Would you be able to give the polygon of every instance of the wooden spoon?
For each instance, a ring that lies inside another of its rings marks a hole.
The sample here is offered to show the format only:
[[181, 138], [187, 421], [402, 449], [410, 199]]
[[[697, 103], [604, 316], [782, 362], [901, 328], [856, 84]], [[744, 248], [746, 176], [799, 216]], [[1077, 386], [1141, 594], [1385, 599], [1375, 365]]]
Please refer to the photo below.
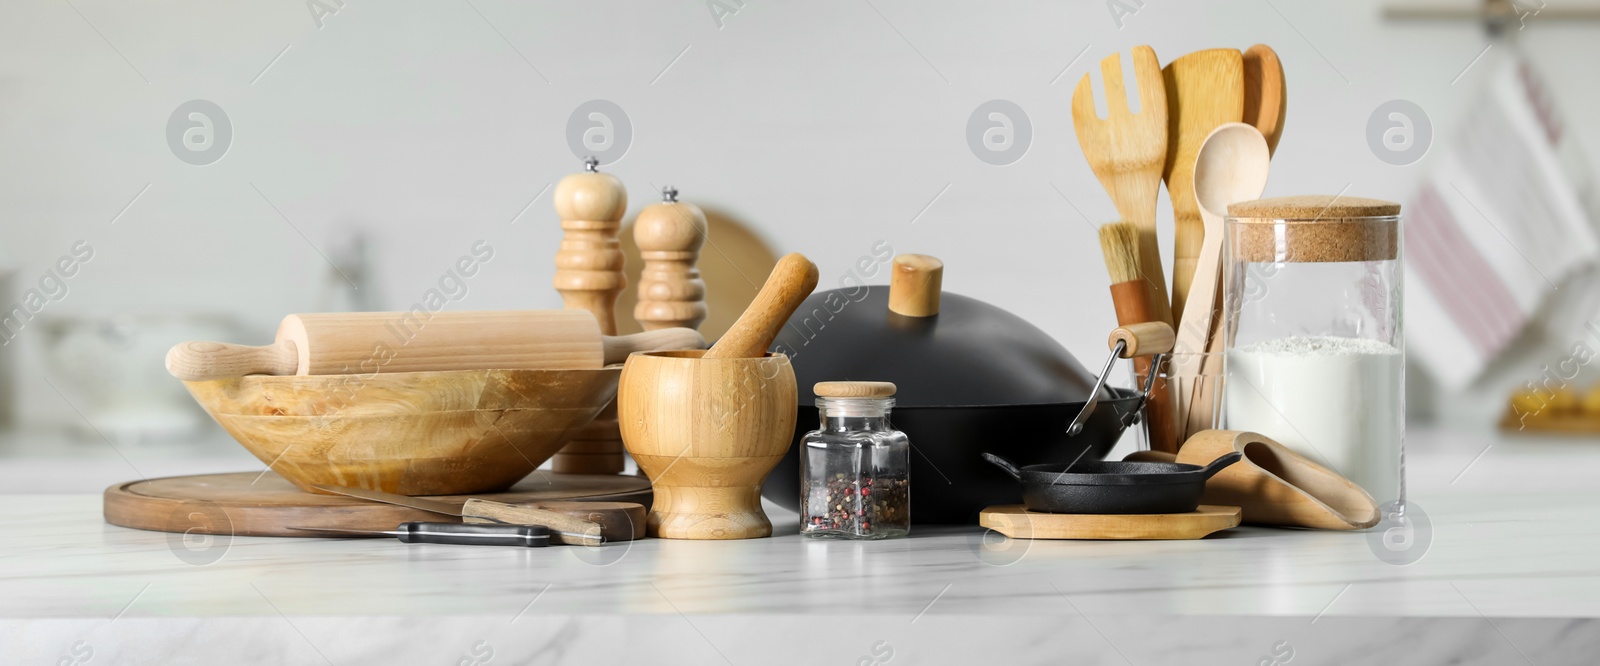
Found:
[[[1270, 151], [1265, 139], [1253, 126], [1238, 122], [1224, 124], [1210, 133], [1203, 142], [1197, 157], [1192, 186], [1204, 224], [1204, 237], [1194, 276], [1191, 303], [1195, 306], [1185, 309], [1178, 334], [1178, 351], [1196, 353], [1206, 351], [1215, 313], [1216, 293], [1219, 284], [1224, 217], [1228, 204], [1259, 198], [1266, 185], [1270, 166]], [[1191, 391], [1178, 391], [1179, 413], [1184, 415], [1183, 436], [1213, 426], [1210, 420], [1213, 395], [1209, 381], [1195, 381]], [[1221, 369], [1209, 362], [1198, 374], [1202, 377]]]
[[1244, 111], [1244, 76], [1242, 56], [1238, 50], [1225, 48], [1199, 51], [1181, 56], [1163, 68], [1167, 106], [1168, 140], [1163, 174], [1174, 209], [1174, 241], [1173, 283], [1171, 309], [1176, 321], [1180, 321], [1187, 302], [1205, 233], [1193, 190], [1193, 173], [1196, 156], [1204, 139], [1220, 124], [1242, 121]]
[[[1276, 53], [1266, 45], [1256, 44], [1243, 53], [1245, 93], [1243, 121], [1256, 127], [1266, 139], [1270, 155], [1274, 153], [1282, 134], [1286, 115], [1286, 84], [1284, 72]], [[1217, 361], [1224, 349], [1224, 339], [1220, 332], [1220, 317], [1213, 317], [1208, 347], [1207, 366], [1218, 366], [1216, 370], [1205, 371], [1211, 375], [1221, 371]], [[1212, 307], [1222, 307], [1220, 295]], [[1206, 386], [1204, 390], [1209, 391], [1216, 387]]]
[[1273, 49], [1263, 44], [1257, 44], [1243, 52], [1244, 96], [1243, 121], [1256, 127], [1266, 139], [1270, 154], [1274, 153], [1282, 134], [1286, 113], [1286, 82], [1281, 63]]
[[728, 331], [702, 358], [755, 358], [764, 356], [778, 333], [799, 306], [815, 289], [819, 281], [818, 269], [809, 259], [798, 253], [792, 253], [780, 259], [755, 299]]

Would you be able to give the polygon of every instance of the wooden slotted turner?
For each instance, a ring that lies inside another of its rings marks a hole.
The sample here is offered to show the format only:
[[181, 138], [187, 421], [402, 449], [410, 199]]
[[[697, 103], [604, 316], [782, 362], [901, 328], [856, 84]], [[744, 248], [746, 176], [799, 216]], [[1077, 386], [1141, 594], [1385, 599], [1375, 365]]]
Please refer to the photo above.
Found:
[[1148, 45], [1133, 48], [1132, 59], [1141, 111], [1136, 114], [1130, 111], [1119, 54], [1112, 54], [1101, 61], [1101, 70], [1106, 92], [1108, 118], [1100, 119], [1096, 111], [1090, 78], [1086, 73], [1078, 82], [1072, 101], [1073, 121], [1081, 148], [1091, 168], [1113, 200], [1123, 220], [1134, 223], [1139, 230], [1139, 252], [1140, 268], [1150, 289], [1151, 301], [1162, 323], [1173, 324], [1156, 232], [1156, 204], [1167, 152], [1168, 131], [1167, 104], [1162, 72], [1155, 53]]

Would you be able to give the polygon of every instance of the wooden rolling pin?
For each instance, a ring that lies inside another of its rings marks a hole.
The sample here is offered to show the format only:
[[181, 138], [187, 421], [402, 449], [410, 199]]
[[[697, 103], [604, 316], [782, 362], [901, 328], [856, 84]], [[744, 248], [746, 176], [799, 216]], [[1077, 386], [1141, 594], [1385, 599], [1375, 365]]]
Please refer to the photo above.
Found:
[[256, 347], [214, 342], [187, 342], [174, 346], [167, 354], [166, 367], [173, 376], [188, 382], [255, 374], [280, 375], [318, 375], [485, 369], [584, 369], [620, 362], [631, 352], [704, 348], [704, 339], [693, 329], [664, 329], [626, 336], [602, 336], [594, 315], [582, 310], [532, 310], [524, 311], [408, 312], [303, 314], [289, 315], [282, 321], [274, 344]]
[[802, 302], [812, 293], [819, 281], [818, 269], [809, 259], [798, 253], [791, 253], [780, 259], [756, 297], [733, 325], [703, 357], [707, 359], [724, 358], [752, 358], [764, 356], [779, 332]]

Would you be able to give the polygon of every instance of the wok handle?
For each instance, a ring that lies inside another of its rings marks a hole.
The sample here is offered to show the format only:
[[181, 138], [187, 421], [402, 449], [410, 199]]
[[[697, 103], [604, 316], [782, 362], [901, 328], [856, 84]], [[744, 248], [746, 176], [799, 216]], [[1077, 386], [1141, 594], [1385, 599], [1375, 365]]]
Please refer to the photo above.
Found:
[[1167, 353], [1173, 350], [1174, 340], [1174, 332], [1171, 326], [1163, 322], [1150, 322], [1126, 325], [1115, 329], [1108, 338], [1108, 349], [1115, 349], [1119, 341], [1126, 345], [1120, 354], [1121, 358], [1133, 358], [1146, 355]]
[[1208, 480], [1223, 469], [1241, 460], [1243, 456], [1241, 452], [1233, 451], [1214, 460], [1202, 469], [1204, 478]]
[[1129, 347], [1128, 340], [1113, 337], [1111, 353], [1104, 365], [1082, 408], [1070, 423], [1066, 432], [1067, 436], [1075, 436], [1081, 432], [1085, 424], [1098, 405], [1100, 395], [1117, 360], [1123, 356]]
[[1151, 383], [1147, 384], [1139, 406], [1152, 387], [1155, 374], [1154, 368], [1159, 367], [1160, 355], [1171, 351], [1174, 339], [1174, 333], [1170, 325], [1160, 322], [1149, 322], [1129, 325], [1115, 329], [1107, 340], [1111, 353], [1101, 370], [1084, 406], [1071, 422], [1066, 432], [1070, 437], [1079, 434], [1098, 405], [1101, 393], [1118, 358], [1130, 358], [1153, 354], [1157, 356], [1149, 374]]
[[1022, 481], [1022, 472], [1012, 462], [998, 455], [986, 452], [981, 455], [989, 462], [1000, 468], [1008, 474], [1019, 481]]

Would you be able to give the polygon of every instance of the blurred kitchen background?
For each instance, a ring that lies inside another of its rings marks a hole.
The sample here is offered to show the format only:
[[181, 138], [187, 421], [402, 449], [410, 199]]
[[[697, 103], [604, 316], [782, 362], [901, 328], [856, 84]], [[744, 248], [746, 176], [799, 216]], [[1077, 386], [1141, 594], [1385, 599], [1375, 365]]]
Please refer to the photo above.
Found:
[[[777, 255], [799, 250], [817, 261], [825, 289], [853, 276], [886, 285], [880, 263], [862, 276], [856, 262], [880, 244], [944, 259], [944, 289], [992, 302], [1046, 329], [1087, 365], [1099, 363], [1114, 318], [1095, 226], [1115, 219], [1115, 210], [1083, 159], [1069, 121], [1074, 84], [1105, 56], [1149, 43], [1164, 62], [1191, 50], [1270, 44], [1287, 69], [1289, 112], [1266, 195], [1341, 193], [1402, 201], [1408, 229], [1407, 318], [1411, 428], [1496, 429], [1521, 389], [1523, 410], [1579, 411], [1597, 374], [1586, 350], [1600, 349], [1600, 282], [1595, 271], [1600, 195], [1591, 165], [1600, 154], [1600, 0], [1494, 3], [1436, 0], [1174, 2], [1169, 0], [934, 2], [919, 0], [576, 2], [310, 0], [306, 2], [7, 0], [0, 13], [0, 302], [38, 313], [6, 323], [0, 355], [0, 492], [57, 488], [67, 474], [88, 492], [130, 477], [261, 467], [209, 421], [161, 366], [165, 348], [187, 338], [267, 344], [281, 316], [298, 311], [408, 309], [480, 240], [494, 252], [451, 309], [559, 308], [551, 281], [560, 229], [549, 199], [554, 181], [579, 169], [584, 131], [599, 127], [604, 169], [628, 184], [631, 212], [655, 201], [666, 184], [706, 209], [714, 224], [700, 264], [713, 288], [708, 338], [726, 328]], [[969, 118], [988, 100], [1008, 100], [1027, 116], [1013, 127], [1020, 150], [995, 165], [970, 147]], [[1444, 248], [1419, 264], [1418, 242]]]

